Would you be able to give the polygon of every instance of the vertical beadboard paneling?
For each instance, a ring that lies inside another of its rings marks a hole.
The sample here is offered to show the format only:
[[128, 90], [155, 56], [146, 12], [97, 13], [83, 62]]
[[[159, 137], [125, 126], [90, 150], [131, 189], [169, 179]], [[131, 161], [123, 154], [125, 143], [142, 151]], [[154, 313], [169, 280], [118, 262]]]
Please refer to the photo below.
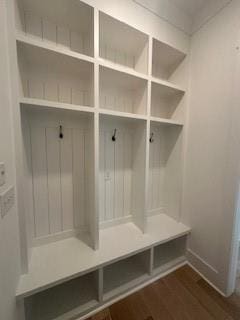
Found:
[[100, 179], [99, 183], [100, 201], [100, 222], [104, 222], [123, 218], [132, 215], [132, 165], [132, 132], [121, 127], [117, 128], [116, 141], [112, 141], [112, 136], [114, 132], [114, 129], [106, 127], [100, 131]]
[[85, 145], [84, 132], [80, 129], [73, 129], [72, 135], [73, 139], [73, 196], [74, 218], [74, 228], [78, 228], [85, 225], [85, 216], [84, 218], [85, 210], [85, 163], [84, 154], [83, 150], [85, 150]]
[[79, 122], [75, 120], [68, 119], [63, 118], [63, 139], [59, 139], [59, 123], [61, 123], [57, 116], [50, 120], [46, 120], [45, 116], [39, 118], [33, 115], [30, 133], [30, 139], [31, 143], [29, 152], [32, 159], [33, 198], [34, 208], [33, 218], [34, 224], [34, 237], [38, 239], [61, 233], [66, 231], [81, 230], [87, 230], [89, 222], [87, 201], [91, 201], [91, 196], [86, 194], [86, 180], [89, 178], [86, 175], [86, 163], [89, 159], [90, 153], [86, 152], [86, 144], [90, 143], [89, 140], [91, 136], [89, 132], [89, 126], [85, 126], [84, 120]]
[[123, 212], [124, 206], [124, 157], [123, 150], [124, 136], [122, 132], [121, 132], [117, 134], [117, 138], [115, 142], [113, 142], [114, 148], [114, 214], [115, 214], [114, 218], [120, 218], [124, 216], [124, 210]]
[[50, 235], [62, 231], [61, 206], [61, 190], [60, 167], [60, 147], [58, 135], [58, 128], [46, 128], [46, 145], [47, 167], [48, 193], [49, 211], [49, 215]]
[[114, 188], [115, 184], [114, 181], [115, 177], [114, 158], [114, 144], [111, 139], [111, 135], [109, 131], [106, 131], [104, 135], [104, 152], [105, 156], [104, 160], [105, 166], [105, 203], [105, 220], [113, 220], [114, 218], [114, 192], [115, 192]]
[[73, 229], [73, 156], [72, 133], [72, 129], [66, 128], [63, 133], [64, 134], [64, 138], [60, 140], [60, 157], [61, 183], [62, 205], [62, 222], [63, 230], [69, 230]]
[[33, 128], [31, 131], [32, 163], [33, 176], [34, 210], [35, 232], [35, 237], [40, 237], [45, 236], [49, 234], [48, 197], [47, 169], [46, 154], [46, 135], [45, 128]]
[[99, 142], [100, 147], [99, 154], [99, 163], [100, 161], [99, 170], [99, 216], [100, 222], [103, 222], [105, 219], [105, 209], [106, 211], [105, 204], [105, 133], [104, 131], [100, 131]]
[[124, 136], [123, 152], [124, 160], [124, 210], [124, 216], [128, 216], [131, 215], [132, 203], [132, 138], [130, 133], [125, 131]]

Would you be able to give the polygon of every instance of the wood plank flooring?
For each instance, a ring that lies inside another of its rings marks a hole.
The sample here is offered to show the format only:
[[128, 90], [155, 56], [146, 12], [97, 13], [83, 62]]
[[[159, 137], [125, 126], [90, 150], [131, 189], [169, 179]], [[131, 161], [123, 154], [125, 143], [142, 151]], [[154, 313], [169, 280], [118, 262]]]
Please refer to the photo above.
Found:
[[216, 291], [192, 269], [188, 266], [184, 266], [173, 273], [163, 278], [118, 302], [87, 320], [240, 320], [240, 296], [234, 295], [228, 298], [224, 298]]

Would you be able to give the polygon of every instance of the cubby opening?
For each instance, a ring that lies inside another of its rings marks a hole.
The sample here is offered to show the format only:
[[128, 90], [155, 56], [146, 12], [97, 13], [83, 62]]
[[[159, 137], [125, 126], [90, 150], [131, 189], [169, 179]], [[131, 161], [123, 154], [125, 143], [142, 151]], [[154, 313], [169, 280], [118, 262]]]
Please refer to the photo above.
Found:
[[179, 220], [180, 213], [181, 193], [182, 158], [182, 141], [183, 131], [182, 127], [177, 125], [163, 124], [151, 121], [150, 130], [151, 138], [150, 145], [149, 168], [149, 176], [148, 213], [149, 215], [164, 214], [168, 215], [176, 220]]
[[100, 89], [100, 108], [136, 114], [146, 115], [147, 97], [147, 81], [137, 77], [110, 69], [104, 67], [100, 67], [100, 81], [99, 85]]
[[32, 38], [37, 39], [51, 45], [70, 50], [91, 56], [93, 56], [94, 50], [94, 17], [93, 8], [86, 4], [78, 0], [40, 0], [16, 0], [15, 10], [16, 22], [16, 27], [17, 31], [23, 33]]
[[115, 296], [123, 292], [128, 290], [144, 281], [149, 277], [150, 273], [150, 249], [127, 258], [121, 260], [111, 264], [107, 266], [103, 269], [103, 280], [104, 288], [103, 286], [104, 299], [106, 300]]
[[18, 62], [20, 77], [19, 81], [20, 95], [22, 97], [51, 101], [84, 106], [93, 106], [93, 77], [93, 64], [73, 58], [51, 51], [42, 48], [38, 48], [27, 44], [18, 43]]
[[142, 230], [144, 229], [144, 206], [145, 200], [144, 195], [145, 173], [146, 135], [146, 122], [143, 120], [133, 120], [111, 116], [101, 115], [100, 120], [100, 183], [99, 188], [100, 210], [100, 223], [101, 227], [132, 221]]
[[25, 316], [26, 320], [45, 320], [68, 319], [72, 319], [88, 311], [97, 306], [98, 302], [98, 271], [93, 272], [71, 280], [43, 291], [42, 291], [24, 299], [25, 311]]
[[94, 120], [92, 114], [60, 110], [54, 110], [47, 108], [39, 108], [23, 105], [21, 109], [22, 123], [23, 145], [24, 179], [25, 198], [26, 224], [28, 226], [29, 246], [37, 246], [58, 240], [62, 240], [73, 236], [84, 242], [89, 246], [94, 247], [94, 241], [95, 237], [94, 232], [95, 221], [94, 202], [94, 143], [93, 139], [94, 133]]
[[164, 272], [164, 271], [169, 269], [169, 268], [173, 267], [186, 260], [185, 256], [186, 248], [186, 244], [187, 238], [188, 237], [184, 236], [183, 237], [177, 238], [168, 242], [159, 245], [154, 247], [154, 255], [153, 272], [156, 273]]
[[103, 13], [100, 13], [100, 57], [110, 61], [133, 69], [141, 73], [148, 74], [148, 36], [124, 23], [117, 20]]
[[185, 114], [184, 115], [185, 110], [184, 105], [185, 105], [184, 100], [184, 91], [183, 91], [153, 82], [152, 83], [151, 106], [151, 116], [165, 119], [169, 119], [178, 121], [183, 123]]
[[186, 54], [162, 42], [155, 39], [153, 39], [152, 68], [152, 75], [157, 78], [171, 81], [171, 78], [175, 72], [180, 66], [184, 60], [186, 56]]

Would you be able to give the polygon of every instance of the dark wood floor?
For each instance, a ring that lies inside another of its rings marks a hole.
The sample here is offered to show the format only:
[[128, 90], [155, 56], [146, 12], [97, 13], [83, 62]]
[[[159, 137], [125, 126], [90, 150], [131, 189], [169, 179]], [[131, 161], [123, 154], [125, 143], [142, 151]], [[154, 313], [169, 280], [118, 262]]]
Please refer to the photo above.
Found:
[[228, 320], [240, 320], [240, 297], [235, 294], [228, 298], [223, 297], [210, 286], [194, 271], [189, 266], [185, 266], [173, 273], [124, 299], [114, 304], [110, 307], [89, 319], [90, 320]]

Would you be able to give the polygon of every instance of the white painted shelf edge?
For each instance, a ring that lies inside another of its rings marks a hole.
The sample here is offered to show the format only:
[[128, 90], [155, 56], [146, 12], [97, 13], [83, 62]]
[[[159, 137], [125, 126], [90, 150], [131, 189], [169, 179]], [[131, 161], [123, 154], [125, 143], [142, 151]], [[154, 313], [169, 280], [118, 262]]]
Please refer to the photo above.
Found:
[[25, 97], [21, 97], [19, 100], [19, 103], [23, 105], [27, 105], [35, 107], [43, 107], [59, 109], [68, 110], [85, 112], [94, 113], [94, 109], [93, 107], [85, 106], [78, 105], [52, 101], [41, 99], [29, 98]]
[[143, 234], [134, 224], [129, 223], [100, 230], [100, 245], [99, 250], [95, 251], [80, 240], [76, 238], [71, 238], [64, 240], [33, 248], [28, 274], [21, 275], [16, 294], [16, 298], [23, 298], [61, 283], [97, 269], [126, 257], [163, 243], [190, 233], [190, 228], [176, 221], [164, 214], [149, 217], [147, 224], [147, 233]]
[[108, 68], [112, 70], [120, 72], [139, 78], [146, 80], [149, 80], [165, 87], [171, 88], [184, 93], [186, 92], [186, 90], [168, 81], [164, 80], [138, 72], [131, 68], [123, 66], [119, 64], [100, 58], [95, 59], [95, 58], [73, 51], [69, 49], [65, 49], [39, 39], [34, 37], [28, 36], [23, 32], [16, 31], [16, 41], [55, 52], [64, 55], [78, 59], [84, 61], [90, 62], [94, 64], [95, 60], [100, 66]]
[[160, 123], [170, 125], [184, 126], [185, 125], [181, 122], [175, 120], [169, 119], [160, 118], [156, 117], [151, 117], [150, 120], [152, 122]]
[[66, 48], [66, 49], [43, 40], [39, 40], [39, 38], [32, 36], [26, 35], [24, 32], [16, 31], [16, 41], [33, 46], [41, 48], [58, 53], [64, 55], [81, 60], [89, 62], [94, 63], [95, 59], [94, 58], [77, 52]]

